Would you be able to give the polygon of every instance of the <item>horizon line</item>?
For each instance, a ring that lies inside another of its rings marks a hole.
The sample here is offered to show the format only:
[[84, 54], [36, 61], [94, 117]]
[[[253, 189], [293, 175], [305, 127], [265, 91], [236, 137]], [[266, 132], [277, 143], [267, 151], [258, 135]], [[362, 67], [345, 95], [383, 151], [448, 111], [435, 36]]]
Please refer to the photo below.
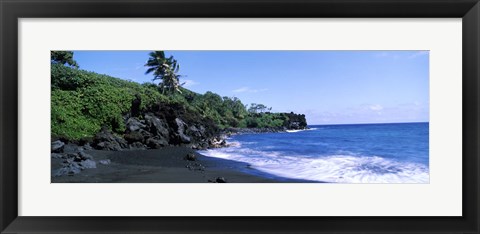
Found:
[[319, 126], [324, 125], [322, 126], [329, 125], [363, 125], [380, 124], [401, 124], [418, 123], [429, 123], [429, 121], [416, 121], [414, 122], [392, 122], [374, 123], [341, 123], [323, 124], [307, 124], [307, 126], [311, 126], [315, 125]]

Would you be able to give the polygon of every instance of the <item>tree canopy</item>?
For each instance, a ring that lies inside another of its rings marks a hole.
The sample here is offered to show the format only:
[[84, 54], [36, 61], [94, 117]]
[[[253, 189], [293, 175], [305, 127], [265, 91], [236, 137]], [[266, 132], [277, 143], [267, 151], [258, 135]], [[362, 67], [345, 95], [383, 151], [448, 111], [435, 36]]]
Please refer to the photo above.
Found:
[[69, 64], [67, 65], [75, 68], [79, 68], [79, 66], [77, 62], [73, 59], [74, 53], [73, 51], [51, 51], [51, 61], [52, 63], [56, 63], [64, 65]]
[[252, 103], [248, 109], [248, 112], [253, 113], [263, 113], [269, 111], [271, 111], [272, 108], [271, 107], [269, 108], [266, 106], [262, 104], [260, 104]]

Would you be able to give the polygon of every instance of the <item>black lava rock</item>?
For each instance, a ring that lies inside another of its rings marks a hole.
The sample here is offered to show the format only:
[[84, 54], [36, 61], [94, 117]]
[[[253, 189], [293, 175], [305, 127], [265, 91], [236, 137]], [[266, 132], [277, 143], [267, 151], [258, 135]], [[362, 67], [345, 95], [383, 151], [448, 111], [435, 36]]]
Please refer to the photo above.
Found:
[[51, 152], [58, 153], [62, 153], [63, 151], [63, 149], [65, 145], [62, 141], [58, 140], [57, 141], [51, 142]]
[[223, 177], [217, 177], [215, 181], [218, 183], [227, 183], [226, 179]]
[[196, 159], [196, 155], [192, 153], [188, 153], [185, 158], [186, 160], [191, 161], [195, 161]]

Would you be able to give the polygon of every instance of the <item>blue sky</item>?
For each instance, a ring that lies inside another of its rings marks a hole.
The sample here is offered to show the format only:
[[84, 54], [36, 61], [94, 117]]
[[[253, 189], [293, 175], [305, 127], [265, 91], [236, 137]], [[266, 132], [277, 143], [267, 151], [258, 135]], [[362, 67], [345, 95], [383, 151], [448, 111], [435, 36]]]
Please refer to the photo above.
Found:
[[[429, 122], [429, 51], [423, 51], [165, 51], [167, 56], [172, 55], [177, 59], [180, 65], [181, 82], [186, 82], [184, 87], [199, 93], [210, 91], [226, 96], [240, 98], [244, 104], [261, 103], [273, 108], [272, 111], [305, 113], [309, 124], [387, 123], [396, 122]], [[146, 67], [143, 66], [148, 58], [148, 51], [74, 51], [74, 58], [79, 64], [81, 69], [87, 70], [141, 83], [152, 81], [152, 74], [145, 75]]]

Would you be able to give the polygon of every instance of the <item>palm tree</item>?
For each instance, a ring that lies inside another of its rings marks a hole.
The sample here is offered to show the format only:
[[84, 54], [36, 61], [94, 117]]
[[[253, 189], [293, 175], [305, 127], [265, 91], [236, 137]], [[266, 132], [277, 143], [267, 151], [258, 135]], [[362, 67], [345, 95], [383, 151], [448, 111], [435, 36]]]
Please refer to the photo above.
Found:
[[161, 81], [159, 85], [162, 92], [166, 92], [173, 93], [175, 90], [181, 93], [179, 79], [180, 75], [176, 73], [178, 73], [179, 69], [179, 65], [175, 59], [171, 56], [166, 59], [164, 51], [154, 51], [149, 53], [150, 57], [146, 63], [145, 66], [149, 67], [145, 74], [153, 73], [154, 77], [153, 80], [161, 79]]

